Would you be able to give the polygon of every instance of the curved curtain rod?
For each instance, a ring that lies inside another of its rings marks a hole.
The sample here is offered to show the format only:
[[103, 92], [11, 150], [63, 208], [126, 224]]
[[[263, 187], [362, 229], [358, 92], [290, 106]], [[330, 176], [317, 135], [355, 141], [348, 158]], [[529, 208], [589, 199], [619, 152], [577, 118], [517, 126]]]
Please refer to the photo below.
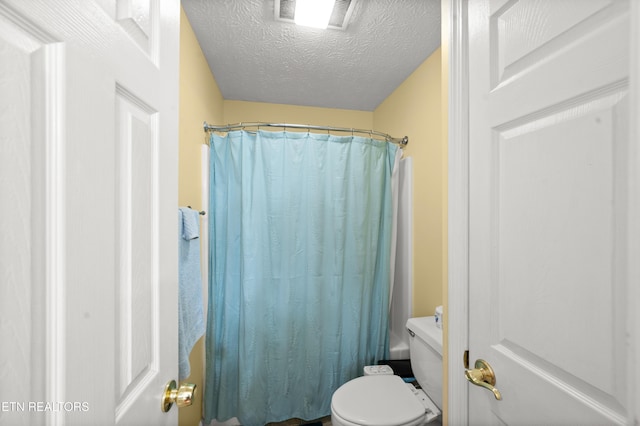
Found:
[[398, 145], [403, 149], [409, 142], [408, 136], [404, 136], [403, 138], [394, 138], [385, 133], [372, 130], [368, 130], [348, 128], [296, 124], [276, 123], [253, 122], [230, 124], [222, 126], [210, 125], [205, 120], [204, 125], [204, 132], [227, 132], [233, 130], [237, 130], [244, 129], [248, 127], [272, 127], [289, 128], [313, 130], [320, 130], [367, 134], [382, 137], [387, 141]]

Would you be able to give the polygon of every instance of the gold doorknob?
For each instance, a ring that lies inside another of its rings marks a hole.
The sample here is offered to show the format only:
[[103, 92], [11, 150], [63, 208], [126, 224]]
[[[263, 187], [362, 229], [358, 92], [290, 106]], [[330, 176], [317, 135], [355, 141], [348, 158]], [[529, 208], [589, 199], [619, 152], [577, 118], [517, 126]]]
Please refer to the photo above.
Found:
[[187, 383], [183, 383], [178, 389], [175, 380], [171, 380], [166, 384], [162, 400], [161, 408], [163, 412], [169, 412], [174, 402], [179, 408], [192, 405], [193, 399], [197, 388], [195, 384]]
[[475, 369], [465, 369], [465, 375], [468, 381], [478, 386], [484, 387], [492, 391], [497, 401], [502, 399], [501, 394], [495, 387], [496, 381], [495, 375], [489, 363], [479, 358], [475, 363]]

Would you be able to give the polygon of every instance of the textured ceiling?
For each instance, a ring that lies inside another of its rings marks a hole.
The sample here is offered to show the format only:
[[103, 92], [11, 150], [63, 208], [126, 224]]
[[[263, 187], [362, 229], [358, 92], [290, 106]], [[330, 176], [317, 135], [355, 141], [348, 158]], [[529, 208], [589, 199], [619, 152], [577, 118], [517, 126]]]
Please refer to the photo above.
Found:
[[322, 30], [295, 25], [274, 19], [274, 0], [182, 0], [182, 4], [197, 37], [224, 99], [373, 111], [390, 94], [432, 53], [440, 46], [440, 0], [358, 0], [346, 30]]

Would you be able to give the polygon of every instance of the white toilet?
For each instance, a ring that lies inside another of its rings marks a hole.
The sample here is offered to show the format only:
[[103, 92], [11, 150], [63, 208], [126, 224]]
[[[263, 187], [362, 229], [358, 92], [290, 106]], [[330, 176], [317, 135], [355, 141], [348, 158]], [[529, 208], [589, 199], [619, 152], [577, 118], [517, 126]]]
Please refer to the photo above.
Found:
[[416, 379], [422, 389], [418, 389], [398, 376], [387, 374], [382, 369], [381, 374], [366, 375], [349, 381], [336, 390], [332, 397], [331, 408], [331, 420], [333, 426], [417, 426], [440, 420], [442, 397], [442, 330], [436, 326], [435, 317], [410, 318], [406, 324], [407, 331], [411, 336], [409, 345], [411, 366]]

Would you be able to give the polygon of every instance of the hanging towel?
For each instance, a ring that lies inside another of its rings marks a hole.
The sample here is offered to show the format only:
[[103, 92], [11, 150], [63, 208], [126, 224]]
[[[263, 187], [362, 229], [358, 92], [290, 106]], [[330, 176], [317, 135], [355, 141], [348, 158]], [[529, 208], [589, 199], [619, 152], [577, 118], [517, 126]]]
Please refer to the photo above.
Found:
[[199, 238], [199, 213], [196, 211], [189, 208], [181, 208], [183, 214], [182, 217], [182, 238], [185, 240], [191, 240]]
[[205, 328], [203, 309], [202, 286], [200, 260], [199, 213], [192, 209], [180, 207], [179, 212], [179, 303], [178, 307], [179, 319], [179, 379], [182, 380], [188, 377], [190, 373], [189, 356], [196, 341], [204, 334]]

